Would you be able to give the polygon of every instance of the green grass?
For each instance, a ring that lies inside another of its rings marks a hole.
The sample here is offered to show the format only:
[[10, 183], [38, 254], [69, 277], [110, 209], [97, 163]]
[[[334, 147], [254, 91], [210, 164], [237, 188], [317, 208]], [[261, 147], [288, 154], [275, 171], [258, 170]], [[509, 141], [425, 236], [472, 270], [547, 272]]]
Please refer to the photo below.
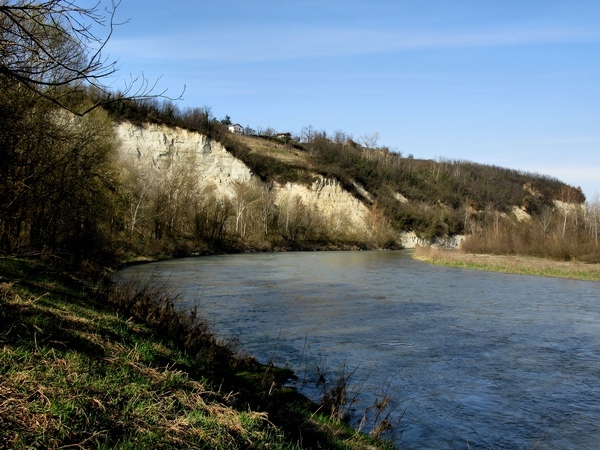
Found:
[[90, 285], [35, 262], [0, 258], [0, 448], [84, 448], [107, 449], [149, 448], [272, 449], [326, 448], [341, 449], [392, 448], [389, 444], [369, 438], [336, 421], [325, 419], [317, 413], [317, 406], [283, 384], [290, 371], [262, 366], [250, 357], [237, 355], [230, 349], [220, 344], [196, 316], [176, 313], [167, 297], [138, 290], [123, 293], [101, 285]]

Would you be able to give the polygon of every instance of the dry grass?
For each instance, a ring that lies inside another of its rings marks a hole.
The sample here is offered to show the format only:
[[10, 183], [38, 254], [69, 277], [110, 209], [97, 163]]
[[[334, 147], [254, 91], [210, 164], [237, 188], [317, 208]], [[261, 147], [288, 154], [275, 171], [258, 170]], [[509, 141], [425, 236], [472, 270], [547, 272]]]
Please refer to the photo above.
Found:
[[459, 250], [452, 250], [428, 247], [416, 247], [413, 257], [416, 259], [442, 265], [480, 270], [530, 275], [554, 277], [594, 281], [600, 281], [600, 264], [588, 264], [577, 261], [556, 261], [548, 259], [527, 256], [511, 255], [497, 255], [465, 253]]
[[306, 152], [300, 151], [290, 146], [270, 140], [253, 137], [237, 135], [232, 135], [232, 139], [238, 141], [251, 149], [252, 152], [272, 157], [284, 163], [296, 166], [310, 168], [310, 157]]
[[[125, 447], [138, 443], [152, 446], [198, 448], [253, 448], [253, 442], [265, 442], [265, 437], [278, 432], [264, 413], [252, 411], [241, 412], [235, 409], [232, 397], [207, 388], [202, 382], [192, 379], [186, 371], [175, 367], [177, 359], [162, 368], [153, 361], [158, 356], [177, 358], [175, 351], [162, 343], [149, 341], [143, 338], [149, 329], [123, 318], [105, 317], [96, 311], [79, 309], [80, 317], [63, 302], [42, 303], [37, 297], [20, 293], [13, 283], [1, 283], [3, 316], [12, 311], [12, 327], [2, 330], [0, 388], [0, 448], [59, 447]], [[64, 333], [60, 336], [44, 318], [47, 314], [61, 318], [60, 328]], [[96, 354], [88, 351], [95, 347]]]

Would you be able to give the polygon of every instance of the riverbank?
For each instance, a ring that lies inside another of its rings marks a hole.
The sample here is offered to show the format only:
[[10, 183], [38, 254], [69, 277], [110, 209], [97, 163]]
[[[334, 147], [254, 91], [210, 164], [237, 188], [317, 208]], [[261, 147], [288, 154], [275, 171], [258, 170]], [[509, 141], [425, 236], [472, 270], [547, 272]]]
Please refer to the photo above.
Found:
[[[239, 240], [217, 245], [210, 245], [204, 242], [194, 245], [177, 242], [165, 239], [161, 246], [150, 248], [143, 246], [122, 250], [117, 256], [118, 262], [115, 266], [124, 267], [130, 265], [141, 264], [177, 258], [226, 254], [253, 253], [274, 253], [308, 251], [320, 252], [325, 251], [356, 251], [379, 250], [398, 250], [404, 248], [399, 244], [390, 242], [384, 247], [370, 246], [363, 242], [338, 242], [316, 241], [282, 241], [275, 244], [267, 243], [261, 246], [254, 246]], [[127, 248], [124, 244], [122, 247]]]
[[554, 277], [590, 281], [600, 281], [600, 264], [589, 264], [576, 261], [556, 261], [540, 258], [515, 255], [467, 254], [459, 250], [425, 247], [416, 247], [412, 257], [418, 260], [440, 265], [478, 270], [528, 275]]
[[291, 449], [308, 448], [357, 449], [392, 448], [390, 444], [366, 436], [323, 414], [319, 407], [283, 384], [293, 374], [288, 370], [259, 364], [250, 356], [237, 354], [233, 347], [217, 341], [200, 317], [175, 311], [171, 300], [164, 292], [133, 289], [124, 292], [82, 276], [78, 278], [35, 261], [0, 258], [0, 444], [0, 448], [134, 448]]

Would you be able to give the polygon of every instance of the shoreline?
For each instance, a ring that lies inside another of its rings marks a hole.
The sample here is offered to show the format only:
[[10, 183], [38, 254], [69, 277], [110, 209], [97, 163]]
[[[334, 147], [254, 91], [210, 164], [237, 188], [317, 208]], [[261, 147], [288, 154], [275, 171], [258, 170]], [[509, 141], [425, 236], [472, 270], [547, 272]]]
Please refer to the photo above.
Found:
[[112, 268], [113, 272], [131, 266], [181, 258], [239, 254], [246, 253], [279, 253], [302, 252], [352, 251], [386, 251], [409, 250], [411, 249], [399, 246], [383, 247], [370, 247], [366, 245], [352, 244], [341, 244], [314, 242], [310, 242], [303, 245], [279, 245], [267, 248], [253, 247], [249, 246], [245, 248], [233, 246], [227, 246], [219, 248], [209, 248], [196, 251], [192, 251], [175, 254], [164, 253], [150, 254], [138, 254], [120, 257]]
[[413, 259], [433, 264], [467, 269], [525, 275], [550, 277], [586, 281], [600, 282], [600, 264], [589, 264], [577, 261], [556, 261], [531, 256], [478, 254], [463, 253], [459, 250], [454, 250], [426, 247], [416, 247], [413, 255]]
[[[179, 448], [184, 441], [191, 447], [225, 449], [260, 448], [321, 448], [392, 449], [393, 445], [379, 436], [362, 433], [322, 409], [322, 405], [284, 384], [293, 375], [289, 369], [261, 364], [250, 355], [240, 354], [215, 337], [202, 317], [178, 313], [172, 306], [172, 299], [158, 290], [114, 290], [91, 279], [85, 281], [37, 260], [0, 257], [0, 319], [13, 326], [0, 334], [0, 367], [0, 400], [12, 399], [0, 406], [0, 447], [24, 446], [100, 448], [137, 446]], [[30, 395], [34, 385], [41, 395]], [[94, 420], [79, 421], [83, 415]], [[90, 283], [99, 289], [92, 291]]]

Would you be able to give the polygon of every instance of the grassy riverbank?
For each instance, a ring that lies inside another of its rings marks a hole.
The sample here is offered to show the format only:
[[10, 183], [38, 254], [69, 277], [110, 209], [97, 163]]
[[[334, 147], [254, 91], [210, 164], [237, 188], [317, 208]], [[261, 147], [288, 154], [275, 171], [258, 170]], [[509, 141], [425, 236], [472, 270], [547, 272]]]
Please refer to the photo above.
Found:
[[298, 449], [306, 448], [359, 449], [392, 448], [387, 444], [361, 434], [325, 414], [317, 406], [282, 384], [291, 374], [288, 370], [260, 365], [253, 358], [238, 354], [228, 346], [217, 341], [203, 321], [192, 314], [181, 315], [174, 310], [171, 300], [158, 292], [135, 290], [123, 293], [101, 284], [91, 284], [36, 262], [4, 258], [0, 263], [0, 448], [124, 448]]
[[600, 264], [591, 264], [575, 261], [557, 261], [541, 258], [513, 255], [496, 255], [463, 253], [459, 250], [454, 250], [426, 247], [417, 247], [413, 255], [415, 259], [441, 265], [479, 270], [529, 275], [555, 277], [591, 281], [600, 281]]

